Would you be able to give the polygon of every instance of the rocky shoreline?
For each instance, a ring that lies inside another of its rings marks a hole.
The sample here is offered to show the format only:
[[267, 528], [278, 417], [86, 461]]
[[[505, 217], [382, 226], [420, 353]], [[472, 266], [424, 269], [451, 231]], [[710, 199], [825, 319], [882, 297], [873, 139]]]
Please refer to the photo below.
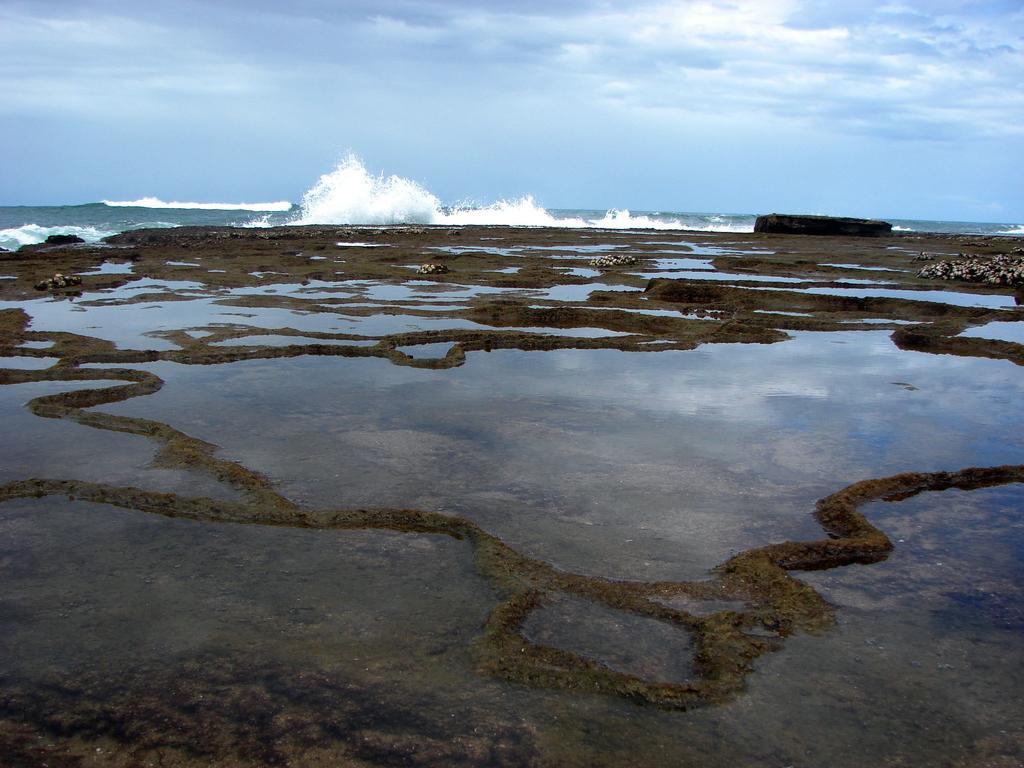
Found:
[[[458, 506], [348, 502], [318, 505], [284, 490], [281, 478], [215, 445], [216, 414], [200, 414], [195, 431], [142, 410], [185, 371], [218, 374], [253, 365], [240, 381], [259, 437], [274, 417], [259, 400], [269, 364], [331, 360], [374, 367], [370, 387], [391, 372], [418, 375], [403, 380], [407, 399], [496, 350], [629, 352], [629, 360], [721, 344], [778, 345], [800, 332], [882, 331], [897, 350], [988, 359], [1024, 366], [1024, 343], [960, 335], [992, 323], [1024, 323], [1020, 285], [987, 281], [1019, 241], [915, 234], [866, 238], [464, 227], [284, 227], [272, 229], [188, 228], [125, 232], [101, 244], [51, 243], [0, 255], [0, 356], [0, 385], [35, 387], [25, 405], [32, 416], [89, 434], [129, 436], [153, 448], [153, 465], [214, 484], [220, 495], [32, 473], [0, 483], [0, 502], [109, 506], [126, 515], [189, 522], [199, 538], [211, 525], [388, 537], [386, 547], [438, 538], [470, 552], [446, 578], [480, 585], [492, 603], [471, 637], [444, 638], [430, 654], [452, 653], [498, 697], [525, 690], [556, 703], [570, 719], [577, 708], [649, 708], [660, 719], [737, 702], [774, 653], [807, 638], [826, 643], [837, 613], [827, 596], [798, 574], [881, 562], [898, 543], [872, 505], [947, 489], [966, 491], [1024, 482], [1022, 465], [902, 471], [834, 482], [811, 497], [810, 536], [767, 538], [737, 547], [702, 579], [611, 578], [599, 563], [577, 570], [548, 559], [539, 535], [506, 536], [495, 529], [503, 518], [477, 518]], [[172, 686], [185, 703], [169, 701], [151, 680], [132, 698], [103, 677], [57, 678], [46, 687], [6, 677], [0, 708], [0, 753], [30, 764], [95, 754], [97, 743], [130, 761], [154, 758], [166, 765], [188, 765], [193, 742], [222, 764], [274, 764], [321, 749], [326, 763], [535, 764], [539, 740], [513, 720], [488, 721], [488, 736], [445, 719], [445, 728], [423, 721], [416, 701], [403, 701], [361, 656], [351, 664], [374, 683], [348, 684], [337, 669], [306, 671], [304, 653], [291, 666], [270, 661], [258, 686], [250, 663], [196, 654], [214, 666]], [[525, 622], [561, 596], [629, 618], [655, 621], [687, 636], [695, 649], [692, 677], [682, 682], [616, 669], [585, 654], [532, 640]], [[386, 416], [390, 429], [361, 435], [363, 444], [414, 431], [404, 420], [434, 425], [445, 416], [427, 391], [427, 407], [407, 418], [401, 402]], [[359, 430], [365, 414], [327, 416], [298, 409], [317, 434]], [[76, 327], [38, 330], [32, 320], [57, 306], [76, 312]], [[437, 453], [446, 458], [460, 439], [472, 443], [472, 428], [456, 425]], [[405, 758], [391, 751], [395, 720], [407, 726]], [[515, 483], [492, 505], [518, 514]], [[392, 452], [424, 450], [413, 438], [402, 437]], [[411, 605], [424, 604], [424, 587], [413, 580]], [[970, 278], [949, 291], [945, 272]], [[375, 550], [366, 557], [380, 569], [389, 559]], [[549, 437], [560, 425], [529, 423]], [[920, 253], [935, 254], [935, 264], [920, 269]], [[614, 455], [615, 465], [631, 466], [632, 456]], [[343, 700], [348, 720], [331, 720]], [[986, 269], [941, 267], [965, 261]], [[297, 716], [316, 727], [290, 728]], [[342, 315], [353, 328], [330, 327]], [[262, 723], [252, 734], [238, 723]], [[343, 451], [338, 464], [360, 459]]]

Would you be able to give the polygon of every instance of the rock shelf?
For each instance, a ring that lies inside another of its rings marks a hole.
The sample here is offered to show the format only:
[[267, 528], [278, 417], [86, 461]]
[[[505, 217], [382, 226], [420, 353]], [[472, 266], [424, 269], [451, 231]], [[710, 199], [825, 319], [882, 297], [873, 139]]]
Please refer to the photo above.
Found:
[[[102, 407], [150, 397], [165, 385], [149, 363], [201, 366], [302, 357], [334, 357], [355, 365], [367, 358], [436, 372], [460, 368], [492, 350], [609, 350], [656, 355], [720, 343], [778, 344], [799, 331], [886, 330], [898, 349], [990, 359], [1024, 365], [1024, 344], [958, 335], [967, 329], [998, 321], [1024, 321], [1022, 307], [957, 306], [934, 299], [934, 278], [967, 280], [966, 296], [1004, 295], [1020, 285], [1020, 259], [1001, 253], [999, 240], [978, 240], [966, 260], [933, 262], [919, 271], [915, 253], [940, 254], [967, 244], [937, 236], [846, 238], [826, 242], [782, 235], [671, 235], [636, 232], [589, 233], [599, 244], [560, 230], [290, 227], [265, 230], [183, 228], [123, 233], [98, 246], [30, 248], [0, 256], [13, 278], [0, 286], [0, 357], [55, 363], [43, 368], [0, 367], [0, 385], [51, 383], [68, 387], [35, 396], [25, 406], [36, 417], [71, 422], [97, 431], [141, 436], [157, 448], [153, 464], [195, 474], [236, 494], [230, 498], [162, 492], [138, 485], [83, 481], [67, 477], [24, 477], [0, 485], [0, 501], [59, 497], [199, 523], [338, 531], [378, 531], [443, 537], [471, 548], [473, 568], [497, 597], [469, 651], [478, 674], [528, 688], [610, 698], [675, 712], [724, 703], [741, 696], [758, 662], [797, 634], [826, 634], [836, 621], [835, 608], [798, 574], [886, 560], [894, 541], [863, 512], [872, 501], [903, 501], [928, 491], [971, 490], [1024, 482], [1024, 464], [894, 474], [836, 487], [809, 511], [822, 532], [812, 538], [759, 544], [729, 556], [702, 579], [638, 581], [577, 572], [529, 554], [467, 516], [434, 509], [366, 505], [320, 506], [292, 499], [268, 476], [222, 454], [217, 446], [165, 421], [105, 411]], [[582, 654], [530, 640], [524, 628], [533, 614], [564, 598], [667, 624], [687, 636], [694, 650], [692, 679], [671, 682], [620, 671]], [[77, 306], [87, 310], [201, 302], [234, 318], [148, 331], [149, 346], [124, 343], [84, 330], [36, 330], [37, 285], [56, 269], [78, 281]], [[801, 283], [779, 289], [740, 279], [718, 282], [606, 272], [597, 283], [564, 270], [584, 266], [602, 245], [624, 250], [600, 259], [599, 267], [656, 263], [668, 249], [704, 257], [728, 275], [799, 277]], [[413, 318], [439, 327], [359, 332], [292, 327], [284, 322], [338, 314], [355, 322]], [[878, 280], [878, 269], [901, 290], [933, 300], [810, 293], [801, 288], [861, 285], [844, 279]], [[430, 746], [440, 763], [473, 764], [441, 737]], [[10, 688], [5, 712], [34, 710], [29, 695]], [[133, 263], [132, 275], [95, 272], [108, 257]], [[247, 314], [281, 312], [282, 325], [250, 323]], [[409, 347], [448, 344], [435, 358], [408, 355]], [[439, 278], [409, 284], [411, 263]], [[297, 700], [312, 695], [296, 682]], [[702, 603], [716, 610], [684, 609]], [[355, 241], [340, 249], [340, 236]]]

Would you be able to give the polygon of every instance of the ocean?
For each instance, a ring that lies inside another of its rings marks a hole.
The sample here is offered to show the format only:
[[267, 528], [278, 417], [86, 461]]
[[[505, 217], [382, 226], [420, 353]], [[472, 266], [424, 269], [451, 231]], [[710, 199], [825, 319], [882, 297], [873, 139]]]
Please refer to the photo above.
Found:
[[[379, 176], [369, 173], [358, 157], [349, 156], [312, 186], [299, 202], [281, 201], [249, 203], [165, 201], [151, 196], [136, 200], [105, 200], [77, 205], [0, 207], [0, 247], [9, 250], [40, 242], [55, 234], [76, 235], [91, 243], [126, 230], [183, 226], [230, 226], [261, 227], [294, 224], [383, 225], [387, 224], [545, 226], [583, 228], [629, 229], [638, 228], [708, 232], [752, 232], [757, 213], [608, 210], [543, 208], [531, 196], [482, 204], [471, 202], [445, 203], [416, 182], [400, 176]], [[1024, 224], [900, 219], [886, 218], [897, 231], [1024, 236]]]

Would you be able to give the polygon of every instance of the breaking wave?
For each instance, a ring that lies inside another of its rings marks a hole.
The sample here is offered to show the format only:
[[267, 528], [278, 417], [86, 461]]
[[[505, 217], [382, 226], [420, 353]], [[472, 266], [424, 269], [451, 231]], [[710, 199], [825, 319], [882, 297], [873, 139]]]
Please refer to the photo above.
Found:
[[120, 201], [102, 200], [103, 204], [110, 207], [192, 210], [212, 210], [271, 212], [286, 212], [292, 209], [292, 202], [282, 201], [258, 203], [218, 203], [181, 202], [177, 201], [166, 202], [154, 197], [146, 197], [131, 201]]
[[323, 175], [303, 196], [299, 214], [291, 223], [300, 224], [370, 224], [381, 225], [411, 223], [418, 224], [435, 224], [441, 208], [440, 200], [414, 181], [394, 175], [388, 177], [371, 175], [356, 156], [350, 154], [332, 171]]
[[1010, 228], [998, 231], [997, 234], [1004, 235], [1024, 236], [1024, 225], [1014, 225], [1010, 227]]
[[22, 246], [44, 242], [50, 235], [74, 235], [80, 237], [87, 242], [97, 242], [103, 238], [117, 233], [117, 230], [107, 230], [92, 226], [44, 226], [36, 224], [27, 224], [19, 227], [0, 230], [0, 246], [13, 250]]
[[593, 215], [589, 212], [561, 214], [547, 210], [529, 196], [482, 205], [463, 203], [446, 207], [435, 195], [415, 181], [396, 175], [372, 175], [356, 155], [348, 154], [333, 171], [325, 174], [303, 195], [298, 214], [290, 223], [309, 224], [385, 225], [396, 224], [523, 226], [547, 227], [684, 230], [735, 232], [752, 232], [754, 220], [738, 222], [712, 216], [693, 222], [666, 215], [635, 215], [627, 210], [611, 210]]
[[[22, 246], [43, 243], [50, 235], [72, 235], [77, 236], [89, 243], [98, 242], [102, 239], [124, 231], [124, 227], [115, 228], [109, 228], [102, 226], [83, 226], [69, 225], [47, 226], [31, 223], [17, 227], [0, 230], [0, 247], [10, 250], [16, 250]], [[164, 222], [150, 222], [133, 226], [132, 228], [150, 227], [154, 228], [173, 227], [175, 224]]]

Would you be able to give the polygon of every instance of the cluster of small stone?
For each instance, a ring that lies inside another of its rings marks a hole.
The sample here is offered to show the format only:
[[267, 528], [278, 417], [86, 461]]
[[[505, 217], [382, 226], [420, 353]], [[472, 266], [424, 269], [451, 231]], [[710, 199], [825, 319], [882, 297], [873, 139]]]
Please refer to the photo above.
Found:
[[61, 273], [56, 273], [53, 277], [40, 282], [35, 285], [35, 289], [41, 291], [52, 290], [81, 285], [82, 279], [77, 276], [66, 276]]
[[968, 256], [957, 260], [941, 261], [923, 267], [918, 273], [918, 277], [965, 281], [1010, 286], [1024, 286], [1024, 258], [1005, 254], [991, 257]]
[[913, 261], [934, 261], [937, 254], [929, 252], [921, 252], [913, 258]]
[[435, 274], [441, 274], [448, 273], [449, 269], [446, 265], [434, 263], [426, 263], [419, 266], [418, 271], [417, 269], [418, 274], [424, 274], [428, 275]]
[[589, 261], [590, 266], [597, 267], [611, 267], [618, 266], [635, 265], [638, 261], [635, 256], [627, 254], [610, 254]]

